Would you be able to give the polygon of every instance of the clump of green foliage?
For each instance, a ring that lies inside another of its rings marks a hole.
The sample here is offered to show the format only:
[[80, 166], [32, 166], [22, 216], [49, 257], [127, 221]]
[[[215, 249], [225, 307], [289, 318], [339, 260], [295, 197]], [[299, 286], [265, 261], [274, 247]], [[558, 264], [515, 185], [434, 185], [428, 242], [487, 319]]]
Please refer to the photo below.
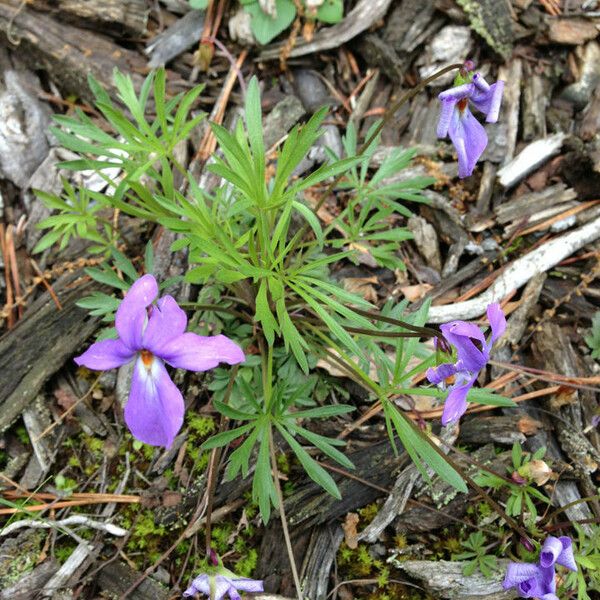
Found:
[[[433, 180], [426, 178], [409, 179], [401, 184], [388, 184], [389, 175], [409, 165], [413, 151], [399, 151], [389, 156], [371, 177], [368, 168], [382, 125], [375, 126], [359, 152], [352, 127], [345, 138], [347, 157], [333, 157], [307, 176], [295, 177], [295, 169], [321, 136], [327, 108], [317, 111], [307, 122], [292, 129], [277, 152], [273, 165], [267, 165], [258, 81], [252, 78], [246, 93], [244, 115], [231, 132], [220, 125], [210, 124], [219, 146], [206, 168], [224, 181], [214, 192], [205, 191], [177, 160], [175, 149], [205, 117], [191, 112], [202, 86], [168, 98], [164, 70], [149, 74], [137, 94], [130, 78], [116, 71], [117, 102], [91, 77], [90, 82], [97, 109], [105, 121], [103, 128], [82, 112], [58, 118], [54, 132], [61, 144], [80, 156], [61, 165], [68, 170], [92, 170], [105, 179], [108, 189], [93, 201], [108, 210], [162, 225], [179, 236], [171, 250], [187, 249], [190, 267], [185, 281], [202, 286], [203, 293], [191, 322], [198, 331], [206, 327], [208, 313], [219, 316], [212, 323], [253, 351], [239, 370], [217, 370], [212, 385], [214, 408], [238, 426], [212, 435], [202, 443], [202, 450], [235, 445], [228, 457], [226, 478], [253, 473], [252, 493], [266, 522], [278, 500], [271, 461], [273, 432], [277, 432], [309, 477], [337, 498], [340, 494], [334, 480], [305, 447], [310, 446], [348, 470], [354, 467], [340, 449], [345, 442], [315, 433], [310, 425], [314, 419], [340, 419], [355, 407], [331, 400], [333, 386], [323, 385], [312, 371], [320, 358], [333, 361], [383, 405], [388, 432], [393, 443], [398, 439], [426, 478], [428, 466], [457, 490], [466, 491], [464, 480], [432, 441], [390, 399], [399, 395], [421, 394], [443, 398], [444, 391], [429, 387], [415, 388], [411, 381], [438, 360], [418, 339], [437, 333], [426, 328], [428, 305], [409, 315], [407, 303], [388, 302], [380, 312], [362, 297], [347, 291], [334, 279], [335, 269], [361, 251], [354, 242], [360, 239], [379, 264], [391, 268], [401, 267], [393, 246], [410, 235], [398, 223], [410, 213], [403, 203], [424, 202], [421, 190]], [[99, 240], [94, 234], [104, 226], [93, 222], [84, 202], [74, 207], [73, 198], [88, 192], [71, 189], [62, 197], [62, 203], [40, 196], [57, 213], [41, 226], [48, 228], [41, 247], [63, 240], [75, 231], [107, 259], [101, 266], [86, 271], [93, 278], [122, 292], [140, 275], [113, 233]], [[305, 198], [307, 190], [327, 183], [345, 188], [346, 208], [326, 230]], [[79, 303], [110, 323], [119, 300], [107, 294], [95, 294]], [[472, 390], [468, 397], [475, 402], [508, 406], [512, 403], [485, 390]], [[149, 273], [154, 263], [149, 245], [143, 260]], [[186, 185], [177, 187], [175, 173], [184, 176]], [[155, 118], [147, 118], [152, 97]], [[372, 365], [377, 369], [377, 380], [371, 376]], [[108, 327], [103, 336], [115, 334]]]

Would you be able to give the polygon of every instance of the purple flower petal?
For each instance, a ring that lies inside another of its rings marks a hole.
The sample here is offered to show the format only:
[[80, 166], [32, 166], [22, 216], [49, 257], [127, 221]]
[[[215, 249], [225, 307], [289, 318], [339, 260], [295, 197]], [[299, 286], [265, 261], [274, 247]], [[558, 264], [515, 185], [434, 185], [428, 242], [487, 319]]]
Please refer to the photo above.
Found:
[[516, 586], [520, 583], [538, 575], [538, 569], [537, 565], [529, 563], [521, 563], [511, 562], [508, 564], [503, 585], [503, 589], [509, 589]]
[[426, 374], [428, 381], [433, 384], [439, 384], [445, 381], [456, 373], [457, 369], [455, 365], [450, 363], [443, 363], [436, 367], [428, 368]]
[[127, 347], [120, 339], [107, 339], [93, 344], [81, 355], [74, 359], [77, 365], [86, 367], [93, 370], [105, 370], [119, 367], [129, 362], [134, 357], [134, 352]]
[[455, 109], [456, 104], [456, 100], [453, 99], [441, 100], [442, 106], [437, 128], [437, 138], [445, 138], [448, 133], [448, 131], [453, 113]]
[[142, 340], [144, 328], [147, 317], [147, 313], [146, 309], [156, 297], [158, 293], [158, 285], [153, 275], [147, 274], [136, 281], [131, 287], [117, 310], [115, 318], [115, 325], [120, 338], [130, 349], [136, 351], [142, 349]]
[[458, 336], [476, 339], [482, 343], [485, 341], [485, 336], [479, 327], [473, 323], [462, 321], [454, 321], [440, 326], [440, 329], [444, 335], [444, 337], [448, 337], [449, 335]]
[[156, 355], [160, 355], [160, 349], [168, 342], [184, 333], [187, 326], [187, 317], [185, 313], [179, 306], [172, 296], [168, 295], [161, 298], [156, 304], [152, 306], [148, 323], [143, 335], [143, 347], [149, 350]]
[[476, 90], [484, 93], [488, 93], [490, 89], [490, 86], [484, 78], [480, 73], [475, 73], [472, 78], [472, 82], [475, 86]]
[[554, 593], [556, 589], [555, 566], [553, 565], [549, 567], [544, 567], [540, 565], [538, 569], [538, 579], [540, 588], [539, 595], [547, 593]]
[[499, 81], [490, 86], [487, 92], [476, 90], [470, 98], [471, 103], [480, 111], [486, 115], [486, 122], [493, 123], [497, 122], [504, 89], [504, 81]]
[[232, 600], [241, 600], [241, 597], [237, 590], [232, 586], [230, 586], [228, 590], [229, 599]]
[[456, 109], [453, 113], [448, 132], [451, 139], [456, 149], [458, 157], [458, 174], [460, 178], [464, 178], [472, 174], [475, 164], [482, 154], [487, 144], [487, 135], [484, 128], [475, 118], [467, 107], [462, 112]]
[[230, 591], [232, 588], [231, 581], [228, 577], [217, 575], [215, 579], [215, 595], [214, 600], [221, 600], [229, 591], [230, 599], [231, 597]]
[[445, 426], [458, 420], [465, 412], [468, 406], [466, 399], [468, 393], [475, 381], [475, 377], [466, 382], [452, 386], [446, 399], [442, 416], [441, 423]]
[[540, 596], [543, 592], [542, 587], [541, 589], [539, 578], [533, 577], [522, 582], [517, 585], [517, 589], [522, 598], [535, 598]]
[[469, 98], [472, 94], [474, 90], [474, 85], [471, 83], [467, 83], [462, 85], [451, 88], [442, 92], [437, 97], [442, 101], [452, 100], [456, 102], [464, 98]]
[[561, 600], [553, 593], [546, 593], [548, 594], [543, 594], [540, 598], [540, 600]]
[[142, 442], [152, 445], [170, 447], [183, 422], [184, 404], [182, 395], [169, 376], [162, 362], [155, 357], [150, 357], [147, 369], [144, 358], [140, 357], [135, 364], [133, 373], [129, 398], [124, 411], [125, 421], [133, 435]]
[[201, 574], [193, 580], [190, 586], [183, 594], [185, 597], [193, 596], [197, 593], [201, 593], [208, 596], [210, 593], [209, 576], [206, 574]]
[[[485, 345], [485, 338], [482, 332], [475, 324], [460, 321], [457, 321], [440, 326], [440, 328], [445, 339], [456, 348], [458, 358], [457, 371], [463, 370], [473, 373], [480, 371], [485, 365], [489, 357]], [[474, 342], [473, 339], [480, 343], [478, 347]]]
[[264, 586], [262, 580], [255, 580], [247, 578], [235, 578], [231, 580], [233, 585], [235, 586], [237, 590], [248, 592], [260, 592], [264, 591]]
[[545, 568], [553, 566], [559, 556], [563, 550], [563, 545], [559, 539], [553, 536], [546, 537], [546, 539], [542, 547], [539, 560], [541, 566]]
[[490, 346], [504, 334], [507, 325], [505, 316], [499, 304], [497, 303], [492, 303], [487, 308], [487, 316], [491, 329], [491, 337], [489, 342]]
[[574, 556], [571, 539], [567, 536], [562, 536], [558, 538], [561, 543], [563, 548], [556, 560], [556, 563], [565, 567], [573, 571], [577, 571], [577, 565]]
[[178, 368], [194, 371], [205, 371], [216, 367], [221, 361], [231, 365], [238, 364], [245, 360], [244, 353], [237, 344], [223, 335], [211, 336], [207, 337], [188, 332], [181, 335], [165, 344], [160, 350], [159, 356], [172, 366]]

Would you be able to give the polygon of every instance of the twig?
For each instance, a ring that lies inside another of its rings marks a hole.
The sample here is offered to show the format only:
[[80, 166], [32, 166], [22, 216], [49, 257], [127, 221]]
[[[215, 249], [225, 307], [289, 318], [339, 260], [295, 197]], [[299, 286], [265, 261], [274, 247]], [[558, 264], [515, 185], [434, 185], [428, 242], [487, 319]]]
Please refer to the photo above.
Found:
[[271, 464], [277, 497], [279, 506], [279, 510], [282, 526], [285, 541], [297, 595], [298, 600], [303, 600], [302, 590], [291, 543], [285, 511], [283, 497], [279, 481], [279, 475], [272, 434], [272, 428], [269, 426], [269, 448], [271, 460]]
[[17, 530], [24, 527], [45, 529], [66, 527], [75, 525], [79, 526], [83, 526], [105, 532], [112, 535], [121, 537], [127, 535], [127, 530], [112, 524], [93, 520], [88, 517], [81, 515], [74, 515], [58, 521], [46, 521], [30, 519], [25, 519], [11, 523], [0, 531], [0, 537], [8, 535]]

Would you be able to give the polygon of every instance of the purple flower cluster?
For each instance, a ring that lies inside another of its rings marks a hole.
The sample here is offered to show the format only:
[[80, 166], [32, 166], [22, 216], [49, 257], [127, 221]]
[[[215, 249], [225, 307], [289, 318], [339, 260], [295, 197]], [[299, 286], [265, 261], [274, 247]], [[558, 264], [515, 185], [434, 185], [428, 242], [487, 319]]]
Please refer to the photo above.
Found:
[[528, 563], [519, 563], [511, 562], [508, 566], [503, 585], [504, 589], [516, 588], [521, 598], [538, 598], [542, 600], [560, 600], [556, 594], [555, 565], [561, 565], [572, 571], [578, 571], [573, 552], [571, 539], [566, 536], [558, 537], [549, 536], [545, 541], [542, 547], [538, 564]]
[[125, 422], [134, 436], [141, 441], [151, 445], [170, 447], [183, 422], [184, 404], [182, 395], [171, 379], [165, 367], [165, 362], [173, 367], [194, 371], [204, 371], [214, 368], [221, 362], [233, 365], [244, 361], [245, 357], [240, 347], [223, 335], [207, 337], [185, 332], [187, 325], [187, 316], [171, 295], [166, 295], [153, 304], [158, 294], [158, 285], [155, 278], [148, 273], [134, 283], [117, 309], [115, 323], [119, 338], [103, 340], [95, 343], [83, 354], [75, 359], [76, 364], [95, 370], [104, 370], [119, 367], [135, 359], [129, 398], [124, 410]]
[[479, 327], [472, 323], [461, 321], [455, 321], [445, 324], [440, 327], [444, 339], [456, 349], [457, 359], [456, 363], [445, 363], [433, 368], [428, 369], [426, 375], [430, 382], [444, 388], [449, 380], [453, 380], [452, 384], [447, 387], [449, 391], [442, 416], [442, 424], [446, 425], [459, 419], [467, 409], [467, 394], [477, 379], [479, 373], [489, 361], [492, 345], [504, 333], [506, 326], [506, 319], [499, 304], [493, 303], [488, 306], [487, 314], [491, 329], [491, 334], [488, 341]]
[[230, 600], [241, 600], [240, 591], [249, 592], [260, 592], [264, 591], [262, 580], [256, 580], [237, 577], [232, 573], [222, 568], [226, 575], [216, 574], [218, 575], [201, 574], [193, 580], [189, 588], [182, 594], [187, 597], [193, 596], [198, 593], [204, 594], [212, 600], [222, 600], [227, 593]]
[[490, 86], [479, 73], [471, 73], [472, 63], [468, 63], [462, 68], [455, 82], [455, 87], [451, 88], [440, 93], [438, 97], [442, 103], [442, 107], [437, 129], [437, 136], [444, 139], [448, 134], [456, 149], [458, 157], [458, 174], [461, 179], [472, 175], [475, 164], [482, 154], [486, 147], [488, 139], [485, 129], [473, 115], [469, 108], [470, 104], [486, 116], [486, 122], [493, 123], [497, 121], [504, 88], [504, 81], [498, 81]]

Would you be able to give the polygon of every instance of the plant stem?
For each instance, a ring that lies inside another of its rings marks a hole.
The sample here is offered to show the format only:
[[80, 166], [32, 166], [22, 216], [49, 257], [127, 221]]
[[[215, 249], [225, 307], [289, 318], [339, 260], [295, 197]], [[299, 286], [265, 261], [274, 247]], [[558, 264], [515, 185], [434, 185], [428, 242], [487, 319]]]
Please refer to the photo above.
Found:
[[[215, 491], [216, 487], [218, 466], [221, 458], [222, 447], [212, 449], [208, 467], [207, 498], [205, 536], [206, 557], [210, 564], [211, 543], [212, 533], [212, 524], [211, 519], [213, 508]], [[225, 403], [229, 399], [238, 370], [239, 366], [235, 365], [231, 371], [229, 380], [225, 395]], [[221, 415], [218, 434], [225, 430], [227, 419], [225, 416]]]
[[269, 427], [269, 446], [274, 482], [277, 496], [282, 527], [290, 564], [297, 594], [298, 600], [303, 600], [301, 588], [301, 584], [297, 570], [286, 518], [282, 493], [279, 480], [279, 475], [276, 458], [271, 425]]

